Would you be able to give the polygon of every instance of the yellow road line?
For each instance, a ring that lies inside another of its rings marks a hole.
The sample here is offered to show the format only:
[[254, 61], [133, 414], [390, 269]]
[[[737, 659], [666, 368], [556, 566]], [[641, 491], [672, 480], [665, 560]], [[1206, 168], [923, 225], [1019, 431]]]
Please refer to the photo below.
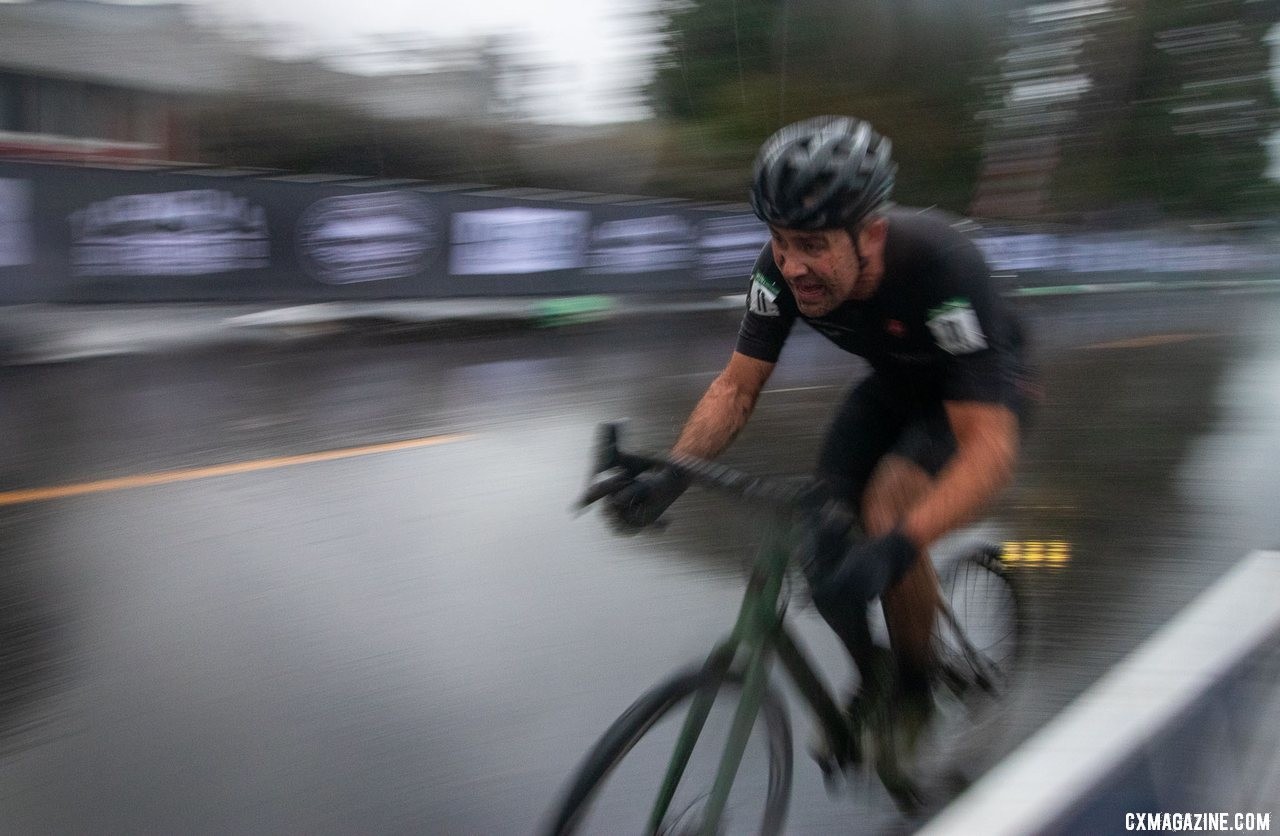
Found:
[[464, 434], [450, 434], [297, 455], [229, 463], [220, 465], [169, 471], [41, 488], [0, 492], [0, 506], [4, 506], [52, 500], [89, 494], [152, 486], [267, 470], [297, 465], [331, 461], [370, 455], [421, 448], [465, 440], [472, 436]]
[[1181, 343], [1203, 338], [1215, 336], [1209, 333], [1174, 333], [1147, 336], [1109, 342], [1099, 343], [1083, 346], [1086, 350], [1136, 348], [1151, 347]]

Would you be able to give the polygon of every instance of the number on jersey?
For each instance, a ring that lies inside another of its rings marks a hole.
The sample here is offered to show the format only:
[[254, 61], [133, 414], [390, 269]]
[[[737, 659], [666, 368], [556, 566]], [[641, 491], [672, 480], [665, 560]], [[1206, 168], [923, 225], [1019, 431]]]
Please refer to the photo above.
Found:
[[987, 348], [988, 344], [975, 311], [967, 299], [953, 299], [944, 305], [929, 312], [930, 316], [927, 324], [937, 344], [947, 352], [954, 355], [973, 353]]

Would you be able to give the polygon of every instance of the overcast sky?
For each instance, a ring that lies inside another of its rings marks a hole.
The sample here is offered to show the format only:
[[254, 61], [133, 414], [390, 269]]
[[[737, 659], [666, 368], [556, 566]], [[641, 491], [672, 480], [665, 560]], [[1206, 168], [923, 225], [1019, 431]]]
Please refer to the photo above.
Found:
[[[217, 20], [249, 25], [278, 43], [280, 53], [297, 57], [371, 52], [379, 46], [379, 36], [446, 40], [495, 33], [512, 33], [533, 50], [531, 57], [550, 68], [539, 76], [543, 83], [535, 114], [550, 121], [601, 122], [644, 117], [645, 109], [620, 98], [619, 91], [646, 77], [654, 39], [637, 24], [637, 14], [652, 9], [658, 0], [178, 0], [197, 7]], [[1267, 34], [1272, 48], [1272, 79], [1280, 92], [1280, 27], [1279, 23]], [[1280, 179], [1280, 134], [1278, 130], [1271, 139], [1271, 178]], [[119, 2], [155, 3], [173, 0], [115, 0]]]

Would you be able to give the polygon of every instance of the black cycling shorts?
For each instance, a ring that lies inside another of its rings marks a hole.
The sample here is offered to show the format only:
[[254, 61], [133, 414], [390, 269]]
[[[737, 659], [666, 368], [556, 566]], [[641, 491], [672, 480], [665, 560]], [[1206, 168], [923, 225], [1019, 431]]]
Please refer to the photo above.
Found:
[[[837, 493], [859, 510], [864, 491], [877, 464], [887, 454], [899, 455], [917, 464], [931, 476], [936, 477], [956, 451], [956, 442], [941, 399], [922, 400], [906, 394], [885, 383], [881, 376], [873, 373], [852, 388], [835, 414], [821, 447], [816, 474], [829, 483]], [[1025, 428], [1029, 411], [1029, 399], [1019, 398], [1014, 410], [1021, 427]]]

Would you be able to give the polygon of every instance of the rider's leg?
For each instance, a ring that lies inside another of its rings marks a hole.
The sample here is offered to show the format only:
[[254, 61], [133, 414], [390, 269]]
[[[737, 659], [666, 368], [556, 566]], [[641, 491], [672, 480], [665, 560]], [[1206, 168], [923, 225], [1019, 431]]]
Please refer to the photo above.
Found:
[[[832, 420], [823, 441], [816, 469], [818, 477], [827, 483], [833, 494], [847, 502], [851, 513], [855, 513], [866, 486], [878, 462], [897, 440], [907, 414], [900, 401], [874, 373], [853, 387], [845, 397]], [[877, 655], [868, 626], [866, 608], [862, 601], [834, 602], [815, 601], [818, 611], [845, 645], [860, 673], [865, 677], [876, 667]], [[810, 574], [811, 580], [834, 567], [844, 557], [846, 542], [835, 532], [828, 532], [817, 544]]]
[[[917, 691], [926, 689], [932, 662], [932, 636], [940, 601], [940, 585], [929, 555], [922, 551], [912, 566], [898, 582], [886, 590], [881, 597], [887, 627], [903, 686]], [[885, 457], [877, 468], [863, 496], [862, 514], [867, 535], [874, 537], [890, 532], [931, 487], [934, 481], [924, 468], [903, 456], [891, 454]]]

